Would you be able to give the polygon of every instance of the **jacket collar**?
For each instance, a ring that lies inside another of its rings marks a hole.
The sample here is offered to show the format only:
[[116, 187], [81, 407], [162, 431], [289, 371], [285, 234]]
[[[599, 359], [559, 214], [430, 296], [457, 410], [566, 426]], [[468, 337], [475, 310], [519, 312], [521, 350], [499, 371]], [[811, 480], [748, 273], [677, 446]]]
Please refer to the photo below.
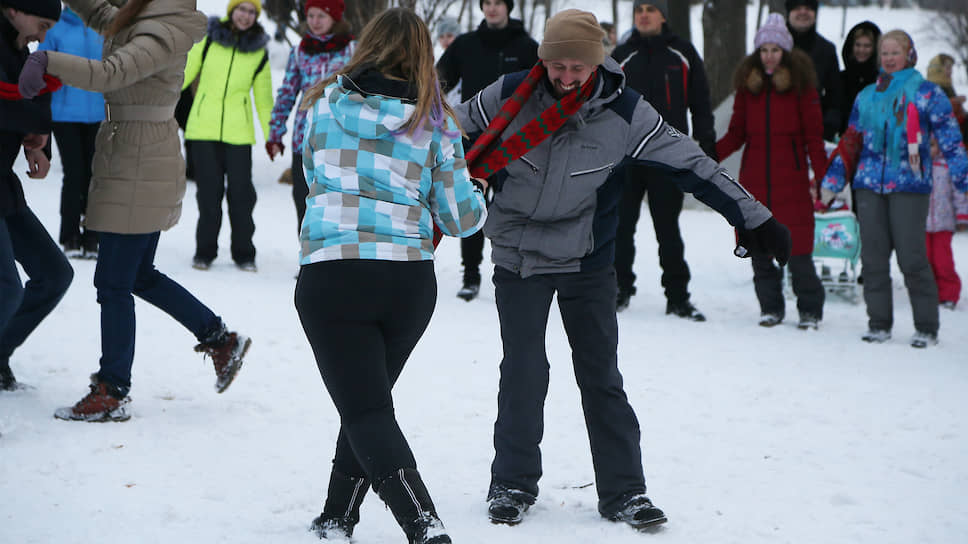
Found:
[[254, 23], [252, 27], [241, 33], [234, 30], [231, 23], [227, 17], [221, 19], [213, 16], [208, 19], [208, 36], [211, 41], [227, 47], [235, 47], [241, 52], [251, 52], [263, 49], [268, 43], [270, 38], [258, 22]]
[[389, 79], [370, 65], [364, 65], [357, 68], [352, 72], [343, 77], [343, 86], [348, 90], [358, 92], [364, 95], [375, 95], [397, 99], [405, 103], [415, 103], [417, 99], [417, 88], [408, 81]]

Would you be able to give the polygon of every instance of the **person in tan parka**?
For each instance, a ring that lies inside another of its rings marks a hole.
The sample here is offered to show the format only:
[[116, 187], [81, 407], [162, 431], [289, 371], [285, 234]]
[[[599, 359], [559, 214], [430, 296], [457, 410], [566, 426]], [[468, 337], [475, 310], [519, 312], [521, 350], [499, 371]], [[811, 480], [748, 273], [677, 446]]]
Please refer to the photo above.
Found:
[[195, 0], [130, 0], [120, 9], [106, 0], [70, 0], [66, 2], [89, 27], [105, 37], [103, 60], [97, 61], [57, 52], [34, 52], [27, 60], [34, 67], [21, 73], [19, 84], [23, 96], [35, 95], [44, 85], [44, 71], [66, 84], [104, 94], [106, 114], [97, 136], [85, 227], [100, 233], [100, 248], [94, 281], [101, 310], [102, 352], [99, 371], [91, 377], [90, 393], [73, 406], [56, 410], [55, 418], [89, 421], [122, 421], [130, 418], [126, 410], [135, 342], [135, 314], [132, 293], [163, 310], [189, 329], [200, 342], [194, 349], [212, 357], [217, 375], [216, 390], [222, 393], [232, 381], [252, 340], [227, 329], [220, 318], [180, 285], [154, 268], [153, 260], [161, 232], [177, 224], [185, 191], [185, 167], [173, 113], [181, 89], [188, 50], [205, 35], [206, 17], [195, 9]]

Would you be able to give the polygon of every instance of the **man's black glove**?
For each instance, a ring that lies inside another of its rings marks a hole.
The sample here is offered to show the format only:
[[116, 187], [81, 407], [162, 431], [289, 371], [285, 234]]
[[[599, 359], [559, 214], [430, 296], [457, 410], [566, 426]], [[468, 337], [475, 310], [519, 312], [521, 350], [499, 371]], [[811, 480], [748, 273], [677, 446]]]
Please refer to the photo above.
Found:
[[759, 254], [772, 255], [781, 266], [785, 265], [788, 261], [790, 256], [792, 243], [790, 232], [786, 227], [772, 217], [761, 225], [751, 230], [738, 230], [738, 243], [734, 253], [737, 257], [745, 258], [750, 256], [754, 253]]

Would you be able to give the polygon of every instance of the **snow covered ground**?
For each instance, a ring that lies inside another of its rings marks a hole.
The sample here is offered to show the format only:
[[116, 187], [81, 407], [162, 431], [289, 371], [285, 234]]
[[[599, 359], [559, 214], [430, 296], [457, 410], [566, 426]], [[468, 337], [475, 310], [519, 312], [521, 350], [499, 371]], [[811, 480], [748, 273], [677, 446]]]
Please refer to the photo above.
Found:
[[[694, 301], [710, 320], [702, 324], [665, 317], [654, 238], [645, 218], [638, 236], [639, 293], [620, 317], [620, 363], [629, 397], [639, 416], [649, 493], [671, 520], [657, 532], [646, 536], [598, 517], [590, 457], [566, 339], [554, 311], [546, 340], [553, 374], [547, 405], [542, 494], [524, 523], [514, 529], [487, 523], [485, 509], [501, 347], [492, 286], [486, 281], [480, 299], [467, 304], [454, 296], [460, 280], [459, 243], [446, 239], [438, 252], [439, 297], [436, 314], [394, 392], [397, 413], [446, 526], [457, 543], [634, 543], [644, 539], [673, 543], [956, 543], [968, 535], [968, 515], [962, 495], [968, 483], [965, 453], [968, 449], [968, 300], [954, 312], [943, 311], [939, 346], [919, 351], [906, 345], [913, 330], [907, 298], [895, 269], [895, 340], [871, 347], [858, 339], [867, 326], [864, 306], [829, 297], [820, 331], [803, 333], [789, 323], [770, 330], [760, 328], [749, 263], [731, 256], [733, 232], [717, 214], [687, 210], [682, 217]], [[285, 164], [267, 161], [260, 143], [252, 150], [259, 202], [256, 208], [258, 274], [239, 272], [228, 257], [228, 229], [222, 232], [223, 254], [208, 273], [190, 269], [197, 212], [190, 184], [180, 225], [162, 235], [156, 264], [212, 306], [231, 326], [252, 336], [255, 343], [235, 384], [223, 395], [214, 394], [212, 366], [190, 350], [195, 340], [174, 321], [140, 300], [131, 421], [121, 424], [68, 423], [52, 419], [53, 410], [80, 399], [99, 356], [98, 308], [92, 283], [94, 262], [72, 260], [77, 276], [63, 301], [11, 361], [18, 377], [35, 389], [0, 396], [0, 543], [144, 542], [249, 543], [316, 541], [305, 529], [322, 507], [338, 419], [320, 380], [292, 304], [297, 247], [289, 188], [274, 181]], [[374, 494], [365, 502], [355, 540], [362, 544], [403, 542], [402, 532]], [[25, 180], [29, 203], [52, 233], [57, 231], [61, 171], [57, 160], [47, 180]], [[968, 233], [954, 237], [957, 267], [968, 281]], [[878, 22], [917, 20], [912, 12], [878, 13]], [[277, 85], [286, 53], [276, 48], [272, 60]]]

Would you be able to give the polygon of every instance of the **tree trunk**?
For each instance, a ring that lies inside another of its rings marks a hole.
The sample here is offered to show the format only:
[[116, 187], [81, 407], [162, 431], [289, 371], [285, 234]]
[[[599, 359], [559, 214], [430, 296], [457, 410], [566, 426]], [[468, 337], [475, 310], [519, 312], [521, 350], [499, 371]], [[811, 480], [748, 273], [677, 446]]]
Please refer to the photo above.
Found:
[[684, 1], [674, 1], [668, 3], [669, 16], [667, 22], [672, 32], [676, 35], [687, 41], [691, 42], [690, 7], [690, 2]]
[[353, 33], [358, 35], [366, 24], [377, 14], [388, 8], [388, 0], [357, 0], [346, 3], [345, 10], [344, 19], [350, 23]]
[[778, 13], [782, 15], [786, 19], [788, 14], [787, 14], [784, 0], [768, 0], [769, 10], [770, 13]]
[[619, 0], [611, 0], [612, 16], [612, 23], [616, 30], [616, 36], [619, 36], [622, 32], [619, 27]]
[[735, 68], [745, 55], [746, 33], [746, 0], [707, 0], [704, 5], [702, 18], [704, 33], [704, 61], [710, 86], [711, 102], [714, 109], [728, 96], [732, 93], [732, 78]]

